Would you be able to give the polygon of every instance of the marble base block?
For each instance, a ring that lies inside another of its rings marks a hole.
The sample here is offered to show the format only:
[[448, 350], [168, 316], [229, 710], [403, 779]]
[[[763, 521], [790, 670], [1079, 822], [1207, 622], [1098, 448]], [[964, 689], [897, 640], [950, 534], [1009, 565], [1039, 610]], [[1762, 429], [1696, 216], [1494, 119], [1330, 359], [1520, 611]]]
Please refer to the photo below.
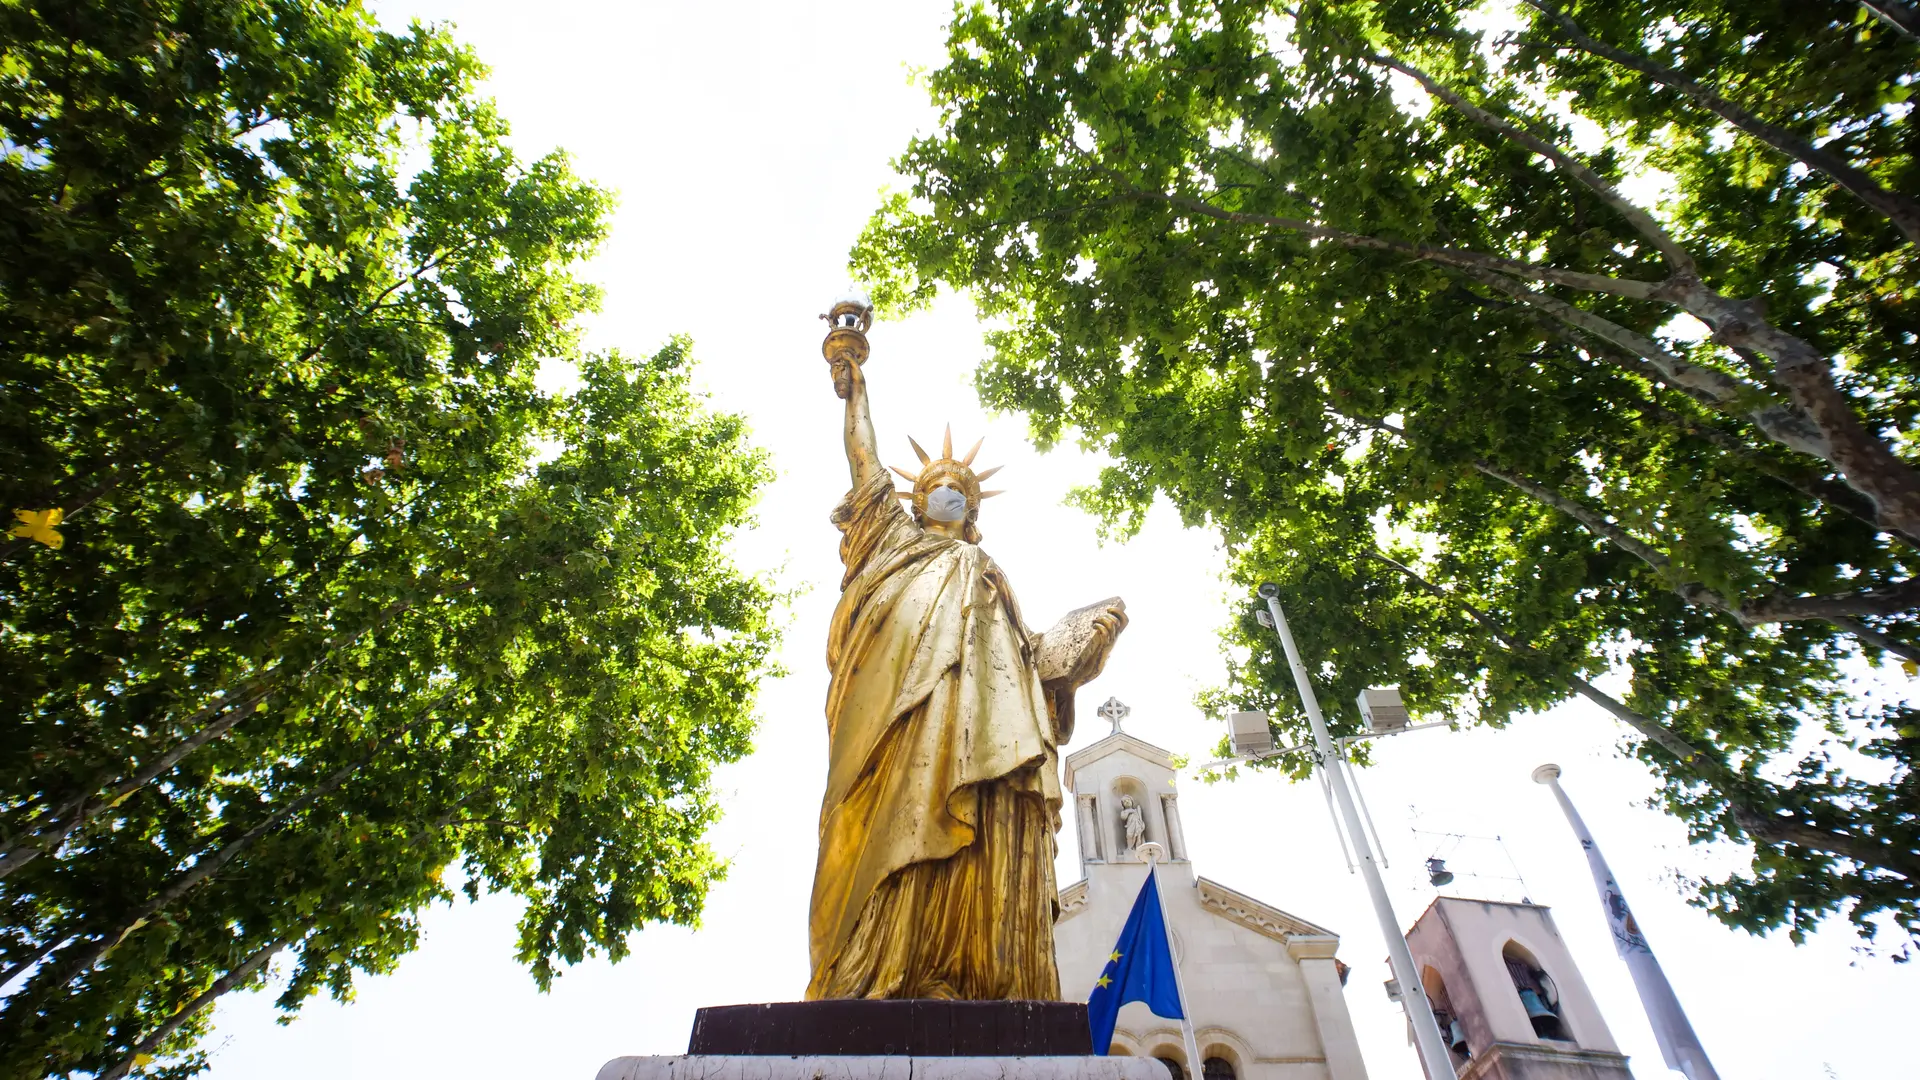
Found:
[[736, 1055], [624, 1056], [606, 1063], [595, 1080], [1168, 1080], [1165, 1066], [1151, 1058], [1116, 1056], [1063, 1056], [981, 1057], [878, 1055], [805, 1056]]

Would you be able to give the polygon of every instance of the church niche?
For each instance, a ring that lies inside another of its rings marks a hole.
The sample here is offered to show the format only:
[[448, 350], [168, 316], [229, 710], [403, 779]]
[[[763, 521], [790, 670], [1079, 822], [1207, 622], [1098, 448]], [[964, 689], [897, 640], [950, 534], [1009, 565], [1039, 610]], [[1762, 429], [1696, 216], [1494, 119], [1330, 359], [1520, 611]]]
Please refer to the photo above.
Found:
[[1143, 842], [1163, 842], [1148, 810], [1149, 802], [1145, 786], [1139, 779], [1127, 776], [1116, 778], [1112, 784], [1112, 806], [1110, 821], [1113, 850], [1122, 854], [1123, 859], [1130, 860], [1137, 858], [1133, 851]]

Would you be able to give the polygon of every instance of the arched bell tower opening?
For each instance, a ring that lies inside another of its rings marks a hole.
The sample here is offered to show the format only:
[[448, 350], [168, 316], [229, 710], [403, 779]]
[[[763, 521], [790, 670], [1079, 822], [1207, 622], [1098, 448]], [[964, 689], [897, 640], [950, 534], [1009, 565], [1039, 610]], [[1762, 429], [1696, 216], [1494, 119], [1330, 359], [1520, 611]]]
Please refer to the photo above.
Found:
[[1567, 1042], [1573, 1041], [1560, 1014], [1560, 995], [1557, 985], [1532, 953], [1511, 939], [1502, 947], [1502, 959], [1524, 1011], [1536, 1035], [1543, 1039]]
[[1631, 1075], [1548, 909], [1537, 905], [1442, 896], [1436, 899], [1408, 931], [1408, 943], [1460, 1076], [1473, 1078], [1522, 1077], [1532, 1080], [1630, 1080]]
[[1437, 1023], [1450, 1052], [1453, 1056], [1456, 1069], [1465, 1064], [1473, 1055], [1463, 1023], [1448, 994], [1444, 980], [1436, 969], [1429, 965], [1422, 968], [1422, 985], [1433, 1008]]

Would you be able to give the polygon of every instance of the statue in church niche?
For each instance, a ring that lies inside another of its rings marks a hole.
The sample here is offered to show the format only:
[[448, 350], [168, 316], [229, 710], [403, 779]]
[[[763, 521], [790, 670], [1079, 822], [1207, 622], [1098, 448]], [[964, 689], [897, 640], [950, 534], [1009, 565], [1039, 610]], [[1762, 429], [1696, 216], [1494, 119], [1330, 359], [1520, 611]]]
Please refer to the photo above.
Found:
[[1123, 795], [1121, 799], [1120, 815], [1126, 839], [1127, 851], [1132, 852], [1137, 850], [1144, 839], [1146, 827], [1143, 813], [1131, 795]]
[[1128, 618], [1118, 596], [1080, 609], [1043, 634], [1028, 630], [1003, 570], [979, 546], [978, 516], [990, 470], [973, 471], [978, 446], [956, 457], [949, 432], [937, 459], [913, 443], [920, 467], [899, 471], [913, 486], [896, 492], [877, 451], [863, 371], [871, 309], [861, 300], [835, 303], [824, 347], [835, 389], [845, 403], [843, 436], [853, 487], [832, 514], [846, 573], [827, 639], [829, 772], [820, 821], [820, 846], [810, 908], [811, 998], [1060, 999], [1052, 938], [1057, 898], [1053, 867], [1062, 798], [1057, 749], [1072, 736], [1075, 690], [1098, 675]]

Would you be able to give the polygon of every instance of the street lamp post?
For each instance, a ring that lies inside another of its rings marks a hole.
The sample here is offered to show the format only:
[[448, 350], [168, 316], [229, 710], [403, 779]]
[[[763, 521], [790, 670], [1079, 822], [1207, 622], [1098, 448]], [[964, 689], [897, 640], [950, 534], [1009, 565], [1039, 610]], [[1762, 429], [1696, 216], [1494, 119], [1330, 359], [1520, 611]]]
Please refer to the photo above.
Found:
[[1454, 1065], [1388, 895], [1374, 853], [1361, 823], [1356, 803], [1337, 760], [1337, 752], [1282, 609], [1277, 585], [1266, 583], [1258, 587], [1282, 645], [1313, 734], [1314, 755], [1334, 793], [1388, 947], [1390, 964], [1401, 989], [1401, 1000], [1413, 1032], [1415, 1044], [1429, 1080], [1449, 1080], [1456, 1075]]

